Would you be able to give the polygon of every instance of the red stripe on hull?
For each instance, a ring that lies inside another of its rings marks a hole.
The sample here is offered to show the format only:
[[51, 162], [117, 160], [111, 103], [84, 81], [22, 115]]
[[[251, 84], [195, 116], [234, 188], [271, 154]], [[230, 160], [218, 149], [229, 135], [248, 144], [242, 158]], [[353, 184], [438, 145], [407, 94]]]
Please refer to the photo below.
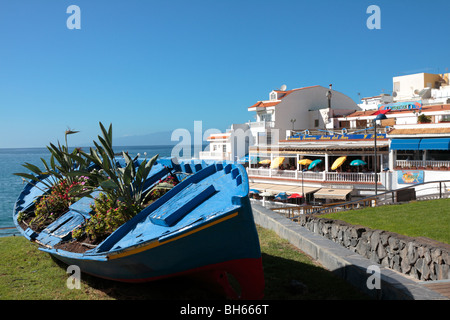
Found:
[[[232, 299], [256, 300], [264, 298], [264, 290], [265, 284], [262, 263], [262, 257], [258, 258], [249, 258], [233, 260], [192, 269], [168, 275], [139, 279], [110, 279], [112, 280], [131, 283], [140, 283], [158, 280], [166, 278], [193, 274], [202, 280], [211, 284], [211, 289], [218, 291], [223, 294]], [[231, 274], [239, 283], [241, 291], [240, 294], [235, 292], [228, 281], [227, 273]]]

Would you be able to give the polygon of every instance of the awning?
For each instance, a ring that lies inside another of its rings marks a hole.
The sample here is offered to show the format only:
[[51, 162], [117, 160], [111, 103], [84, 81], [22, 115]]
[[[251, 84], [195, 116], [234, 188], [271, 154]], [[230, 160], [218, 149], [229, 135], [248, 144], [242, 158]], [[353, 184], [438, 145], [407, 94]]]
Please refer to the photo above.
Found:
[[419, 146], [419, 150], [450, 150], [450, 138], [422, 138]]
[[301, 195], [303, 191], [305, 194], [310, 193], [316, 191], [321, 188], [315, 187], [308, 187], [304, 186], [302, 190], [302, 186], [294, 185], [273, 184], [265, 183], [250, 183], [250, 188], [258, 190], [262, 192], [267, 191], [277, 193], [281, 192], [285, 192], [289, 194], [297, 193]]
[[393, 150], [419, 150], [419, 146], [421, 141], [421, 139], [392, 139], [391, 142], [390, 149]]
[[350, 189], [337, 189], [323, 188], [314, 193], [314, 198], [325, 199], [327, 199], [346, 200], [346, 196], [353, 190]]

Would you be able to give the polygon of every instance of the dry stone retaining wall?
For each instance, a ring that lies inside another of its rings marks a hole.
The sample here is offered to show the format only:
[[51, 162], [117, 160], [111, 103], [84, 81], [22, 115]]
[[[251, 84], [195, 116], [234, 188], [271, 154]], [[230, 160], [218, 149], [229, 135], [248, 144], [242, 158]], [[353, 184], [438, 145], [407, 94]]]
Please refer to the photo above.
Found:
[[423, 281], [430, 280], [439, 280], [450, 279], [450, 245], [442, 243], [425, 238], [413, 238], [386, 231], [372, 229], [360, 226], [351, 225], [341, 221], [332, 220], [308, 215], [301, 215], [298, 221], [299, 224], [313, 232], [340, 244], [348, 249], [361, 255], [383, 266], [397, 271]]

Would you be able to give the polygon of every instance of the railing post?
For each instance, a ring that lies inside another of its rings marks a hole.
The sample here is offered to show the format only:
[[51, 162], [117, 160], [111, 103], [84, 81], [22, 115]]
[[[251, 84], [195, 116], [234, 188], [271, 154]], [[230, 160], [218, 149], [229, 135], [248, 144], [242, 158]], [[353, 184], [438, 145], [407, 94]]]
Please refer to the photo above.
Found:
[[440, 180], [439, 185], [439, 197], [441, 200], [442, 196], [442, 183]]

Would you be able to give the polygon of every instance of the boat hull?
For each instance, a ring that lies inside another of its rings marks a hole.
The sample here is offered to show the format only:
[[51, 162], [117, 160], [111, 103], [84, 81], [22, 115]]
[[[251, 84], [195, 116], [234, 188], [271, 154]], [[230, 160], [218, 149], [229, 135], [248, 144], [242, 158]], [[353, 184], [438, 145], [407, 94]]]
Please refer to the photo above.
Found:
[[[81, 272], [102, 278], [123, 282], [135, 283], [153, 281], [169, 277], [195, 274], [210, 282], [230, 298], [255, 299], [262, 299], [264, 290], [264, 278], [259, 240], [249, 199], [245, 193], [233, 197], [231, 210], [217, 214], [216, 203], [204, 206], [203, 211], [210, 211], [215, 213], [202, 220], [193, 222], [174, 232], [170, 232], [155, 239], [151, 239], [122, 248], [118, 245], [123, 237], [132, 238], [132, 233], [143, 218], [135, 217], [137, 221], [135, 225], [130, 224], [122, 226], [110, 238], [111, 246], [105, 245], [83, 253], [75, 253], [55, 248], [51, 246], [42, 246], [41, 250], [47, 252], [57, 259], [68, 265], [75, 265], [79, 267]], [[236, 293], [229, 285], [226, 274], [231, 274], [239, 283], [241, 293]], [[237, 178], [237, 173], [245, 174], [245, 170], [240, 168], [233, 179]], [[246, 183], [246, 175], [242, 182]], [[104, 243], [108, 244], [108, 238]]]

